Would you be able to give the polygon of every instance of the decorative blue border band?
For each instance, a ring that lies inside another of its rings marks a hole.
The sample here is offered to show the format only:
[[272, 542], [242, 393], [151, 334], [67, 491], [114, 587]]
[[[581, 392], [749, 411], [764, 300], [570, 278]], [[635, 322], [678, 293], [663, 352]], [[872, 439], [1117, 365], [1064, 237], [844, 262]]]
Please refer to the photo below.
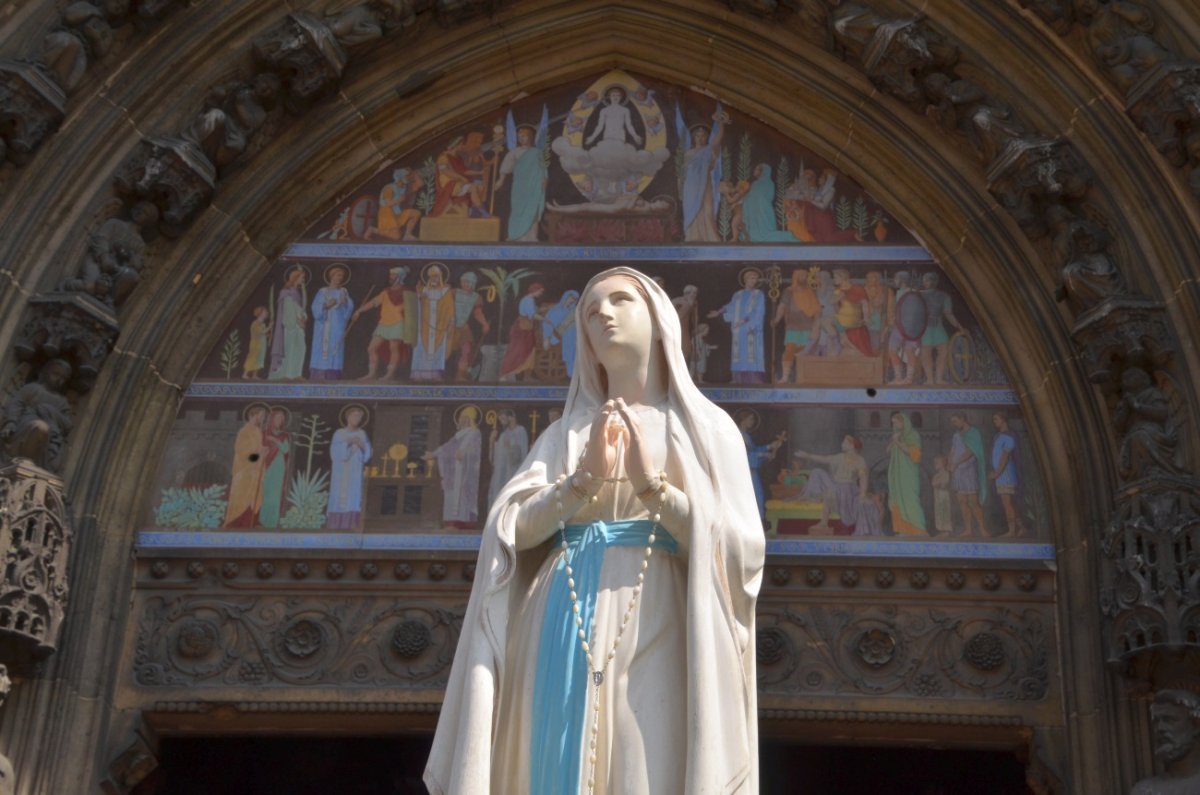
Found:
[[[137, 534], [137, 546], [148, 549], [263, 549], [450, 551], [478, 551], [481, 537], [474, 534], [385, 534], [194, 531], [142, 531]], [[865, 540], [803, 538], [791, 539], [767, 539], [767, 554], [788, 556], [879, 557], [914, 559], [1055, 560], [1054, 545], [1041, 543], [955, 542], [908, 540]]]
[[932, 256], [920, 245], [882, 245], [876, 246], [842, 245], [672, 246], [580, 246], [493, 244], [402, 244], [301, 242], [290, 245], [284, 254], [284, 258], [301, 259], [375, 260], [431, 260], [540, 261], [590, 261], [609, 262], [650, 261], [799, 262], [897, 262], [933, 264]]
[[[209, 381], [192, 383], [184, 395], [189, 398], [222, 398], [284, 400], [289, 399], [320, 400], [383, 400], [413, 402], [444, 401], [565, 402], [567, 386], [491, 385], [420, 385], [341, 383], [288, 383], [253, 381]], [[701, 390], [710, 400], [723, 404], [760, 404], [866, 406], [962, 405], [1013, 406], [1019, 405], [1014, 390], [993, 388], [951, 389], [877, 388], [872, 396], [867, 388], [754, 388], [705, 386]]]

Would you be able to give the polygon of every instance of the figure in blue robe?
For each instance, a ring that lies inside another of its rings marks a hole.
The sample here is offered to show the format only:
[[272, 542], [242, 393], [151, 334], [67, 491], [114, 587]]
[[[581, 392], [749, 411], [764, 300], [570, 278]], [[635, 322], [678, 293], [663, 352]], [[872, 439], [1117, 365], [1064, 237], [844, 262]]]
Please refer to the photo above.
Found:
[[720, 242], [721, 238], [717, 225], [719, 206], [719, 184], [722, 169], [720, 151], [724, 133], [722, 121], [729, 122], [719, 102], [710, 127], [704, 124], [686, 125], [680, 106], [676, 106], [676, 129], [683, 155], [682, 204], [685, 242]]
[[318, 291], [311, 305], [314, 329], [310, 360], [310, 380], [338, 380], [342, 377], [345, 333], [354, 309], [354, 303], [345, 287], [341, 286], [345, 278], [339, 278], [340, 269], [333, 269], [330, 273], [330, 284]]
[[547, 311], [543, 325], [543, 338], [548, 346], [561, 342], [561, 354], [566, 367], [568, 378], [573, 376], [575, 362], [577, 329], [575, 323], [575, 306], [579, 297], [579, 291], [567, 290], [553, 307]]
[[730, 324], [732, 338], [731, 369], [734, 383], [741, 384], [765, 383], [765, 371], [763, 337], [763, 327], [765, 315], [765, 295], [757, 286], [762, 275], [755, 269], [748, 269], [742, 273], [743, 289], [735, 293], [730, 302], [720, 309], [709, 313], [710, 319], [719, 315]]
[[799, 241], [790, 231], [778, 229], [775, 211], [776, 186], [772, 177], [771, 167], [766, 164], [759, 164], [755, 169], [755, 177], [743, 203], [743, 220], [748, 238], [753, 243], [785, 242], [794, 243]]
[[351, 406], [345, 412], [345, 425], [334, 433], [330, 444], [331, 470], [329, 493], [326, 517], [326, 528], [334, 530], [353, 530], [360, 526], [363, 501], [364, 467], [372, 454], [372, 447], [365, 431], [360, 427], [365, 418], [365, 412], [361, 407]]

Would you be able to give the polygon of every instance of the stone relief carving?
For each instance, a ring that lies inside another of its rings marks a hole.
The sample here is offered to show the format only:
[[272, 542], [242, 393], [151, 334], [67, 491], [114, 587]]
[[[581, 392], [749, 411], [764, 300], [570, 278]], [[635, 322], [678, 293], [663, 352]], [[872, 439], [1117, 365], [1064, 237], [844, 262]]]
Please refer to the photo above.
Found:
[[10, 60], [0, 61], [0, 156], [17, 165], [24, 165], [47, 138], [55, 133], [65, 116], [66, 96], [50, 74], [41, 64]]
[[30, 312], [13, 346], [16, 358], [31, 368], [31, 376], [36, 379], [39, 369], [51, 360], [63, 359], [71, 365], [70, 391], [81, 394], [89, 390], [117, 336], [117, 320], [105, 304], [85, 293], [72, 293], [51, 293], [30, 299]]
[[60, 22], [61, 26], [47, 35], [43, 41], [42, 60], [64, 90], [72, 91], [80, 84], [89, 64], [89, 59], [96, 60], [103, 58], [111, 50], [113, 43], [113, 30], [102, 11], [93, 4], [86, 2], [75, 2], [65, 7]]
[[1066, 301], [1078, 315], [1108, 298], [1126, 293], [1124, 280], [1108, 250], [1112, 236], [1099, 224], [1089, 219], [1079, 218], [1057, 206], [1048, 215], [1048, 222], [1053, 234], [1053, 250], [1058, 261], [1062, 263], [1061, 281], [1056, 293], [1057, 299]]
[[1150, 709], [1154, 754], [1162, 769], [1161, 774], [1139, 781], [1132, 790], [1130, 795], [1192, 795], [1200, 791], [1200, 695], [1193, 691], [1178, 689], [1165, 689], [1157, 692]]
[[40, 369], [37, 380], [21, 387], [3, 404], [0, 437], [4, 444], [4, 451], [8, 457], [27, 459], [37, 466], [55, 471], [60, 471], [66, 438], [73, 424], [73, 413], [69, 402], [62, 393], [71, 376], [71, 365], [60, 359], [53, 359]]
[[440, 687], [445, 684], [462, 620], [462, 609], [396, 601], [395, 597], [335, 598], [315, 596], [306, 598], [152, 597], [144, 601], [136, 642], [134, 676], [137, 685], [148, 687], [225, 687], [255, 684]]
[[[260, 68], [277, 75], [284, 86], [286, 107], [292, 112], [299, 113], [316, 101], [327, 96], [335, 90], [348, 59], [345, 49], [325, 23], [307, 14], [296, 13], [287, 15], [282, 22], [255, 38], [253, 45], [253, 58]], [[351, 24], [344, 34], [352, 38], [359, 34], [352, 33], [355, 25]]]
[[281, 89], [281, 79], [273, 73], [256, 74], [250, 81], [233, 81], [213, 88], [206, 99], [204, 109], [182, 133], [181, 138], [198, 148], [219, 173], [245, 152], [253, 135], [265, 124], [271, 111], [275, 108]]
[[195, 143], [184, 138], [151, 138], [145, 140], [123, 164], [114, 177], [114, 186], [118, 195], [131, 206], [139, 202], [148, 202], [157, 206], [160, 215], [158, 229], [170, 237], [178, 237], [211, 200], [216, 178], [214, 166]]
[[0, 587], [0, 657], [10, 664], [26, 667], [54, 652], [64, 613], [68, 589], [66, 565], [71, 534], [65, 515], [60, 480], [44, 470], [19, 460], [0, 469]]
[[1063, 141], [1035, 135], [1027, 135], [1008, 142], [997, 159], [989, 166], [988, 179], [990, 191], [1031, 237], [1039, 237], [1050, 231], [1046, 220], [1051, 211], [1083, 199], [1090, 186], [1091, 177], [1072, 147]]
[[1038, 701], [1047, 695], [1050, 679], [1049, 617], [1041, 610], [1000, 608], [947, 611], [941, 609], [882, 607], [849, 609], [814, 606], [761, 607], [757, 635], [758, 680], [762, 693], [813, 693], [930, 698], [977, 698]]
[[1151, 5], [1123, 0], [1102, 3], [1095, 0], [1020, 0], [1021, 4], [1034, 11], [1061, 35], [1068, 35], [1077, 24], [1084, 27], [1084, 42], [1105, 75], [1125, 94], [1127, 113], [1171, 163], [1185, 168], [1189, 186], [1194, 195], [1200, 196], [1200, 110], [1198, 102], [1200, 63], [1180, 57], [1154, 35], [1157, 24]]
[[145, 263], [146, 242], [143, 237], [143, 230], [155, 228], [159, 215], [158, 208], [149, 202], [140, 200], [130, 209], [131, 219], [111, 218], [103, 222], [90, 237], [87, 251], [76, 274], [62, 282], [60, 290], [66, 292], [81, 291], [115, 308], [121, 305], [140, 281], [140, 275]]
[[938, 33], [923, 22], [923, 16], [888, 18], [863, 5], [849, 4], [833, 12], [832, 21], [834, 37], [847, 54], [861, 62], [868, 77], [881, 89], [907, 103], [917, 105], [924, 104], [925, 97], [920, 83], [930, 71], [948, 68], [957, 60], [957, 50]]

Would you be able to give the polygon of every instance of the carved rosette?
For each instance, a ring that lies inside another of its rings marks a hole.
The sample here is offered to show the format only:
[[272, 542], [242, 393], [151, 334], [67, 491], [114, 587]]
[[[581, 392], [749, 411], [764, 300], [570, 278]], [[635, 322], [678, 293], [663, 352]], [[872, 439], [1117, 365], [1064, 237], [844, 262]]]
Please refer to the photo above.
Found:
[[21, 668], [42, 659], [54, 652], [65, 609], [68, 587], [66, 567], [71, 533], [64, 509], [61, 479], [19, 458], [0, 470], [0, 557], [3, 567], [0, 571], [0, 658]]
[[41, 64], [10, 60], [0, 61], [0, 161], [5, 157], [15, 164], [22, 165], [28, 162], [41, 144], [57, 130], [65, 116], [66, 95]]
[[1039, 610], [1005, 608], [944, 610], [925, 608], [884, 608], [847, 610], [815, 606], [760, 612], [758, 638], [758, 682], [763, 694], [866, 695], [917, 698], [981, 698], [1036, 702], [1046, 697], [1050, 686], [1050, 640], [1046, 629], [1050, 617]]
[[317, 685], [437, 687], [445, 686], [463, 613], [432, 605], [400, 604], [386, 597], [366, 601], [354, 598], [228, 598], [193, 596], [178, 598], [155, 597], [146, 601], [139, 624], [135, 652], [134, 679], [139, 686], [224, 688], [265, 684]]

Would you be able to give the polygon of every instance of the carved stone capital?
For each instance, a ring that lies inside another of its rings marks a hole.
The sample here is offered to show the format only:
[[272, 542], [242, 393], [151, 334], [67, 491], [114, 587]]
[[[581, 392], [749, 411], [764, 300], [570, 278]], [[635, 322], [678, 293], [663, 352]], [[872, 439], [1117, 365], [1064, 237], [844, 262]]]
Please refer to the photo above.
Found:
[[1174, 351], [1173, 337], [1163, 305], [1159, 302], [1137, 296], [1120, 295], [1110, 297], [1079, 316], [1072, 332], [1072, 338], [1083, 354], [1089, 377], [1095, 383], [1112, 384], [1124, 368], [1132, 366], [1153, 370], [1165, 364]]
[[179, 138], [155, 138], [143, 139], [138, 148], [121, 166], [114, 178], [114, 185], [118, 194], [131, 205], [139, 201], [153, 202], [159, 212], [159, 229], [168, 237], [178, 237], [210, 203], [214, 192], [216, 177], [215, 166], [195, 143]]
[[1128, 484], [1118, 492], [1116, 512], [1105, 533], [1102, 545], [1110, 582], [1100, 597], [1105, 618], [1108, 661], [1123, 664], [1160, 651], [1200, 650], [1200, 569], [1196, 564], [1196, 550], [1200, 549], [1200, 482], [1193, 478], [1160, 476]]
[[56, 475], [19, 459], [0, 469], [0, 622], [0, 658], [20, 669], [37, 662], [54, 652], [65, 609], [68, 587], [66, 567], [71, 533], [64, 509], [61, 480]]
[[1183, 165], [1188, 159], [1187, 142], [1200, 119], [1200, 63], [1173, 60], [1159, 63], [1143, 75], [1131, 88], [1126, 99], [1126, 109], [1141, 129], [1146, 133], [1153, 145], [1175, 165]]
[[285, 87], [285, 105], [293, 113], [301, 112], [314, 102], [333, 93], [340, 81], [348, 56], [330, 26], [304, 12], [286, 15], [283, 21], [254, 39], [253, 53], [256, 63], [264, 70], [278, 75]]
[[1040, 237], [1048, 231], [1047, 214], [1052, 207], [1081, 199], [1090, 187], [1091, 175], [1073, 147], [1064, 140], [1036, 135], [1028, 135], [1010, 140], [989, 168], [987, 175], [989, 190], [1032, 238]]
[[63, 359], [72, 366], [73, 378], [70, 387], [77, 392], [86, 392], [91, 387], [119, 332], [118, 322], [112, 309], [90, 295], [74, 292], [64, 293], [56, 292], [36, 296], [29, 301], [30, 313], [13, 346], [16, 357], [21, 361], [30, 363], [37, 372], [48, 360]]
[[45, 140], [56, 132], [65, 115], [66, 96], [62, 89], [40, 64], [11, 60], [0, 61], [0, 161], [5, 157], [16, 165], [26, 164]]

